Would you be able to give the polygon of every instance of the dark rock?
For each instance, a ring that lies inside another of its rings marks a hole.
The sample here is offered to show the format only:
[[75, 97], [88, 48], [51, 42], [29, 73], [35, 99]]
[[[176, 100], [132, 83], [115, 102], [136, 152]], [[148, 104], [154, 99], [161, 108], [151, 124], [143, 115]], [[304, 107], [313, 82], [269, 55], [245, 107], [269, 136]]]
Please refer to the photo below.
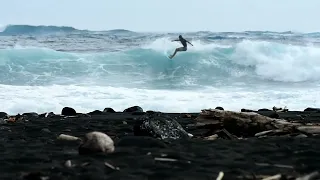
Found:
[[49, 113], [47, 113], [39, 114], [39, 117], [44, 118], [45, 117], [50, 118], [56, 115], [52, 112]]
[[147, 115], [148, 114], [158, 113], [155, 111], [150, 110], [146, 111]]
[[132, 115], [143, 115], [147, 113], [144, 112], [133, 112]]
[[56, 116], [53, 112], [49, 112], [51, 113], [47, 113], [47, 117], [50, 118]]
[[267, 111], [272, 111], [272, 110], [264, 108], [260, 109], [259, 108], [258, 112]]
[[32, 172], [28, 173], [22, 176], [24, 180], [37, 180], [50, 179], [46, 176], [45, 175], [45, 174], [41, 172]]
[[273, 118], [279, 119], [280, 117], [278, 113], [274, 112], [273, 112], [269, 114], [268, 117]]
[[7, 121], [1, 118], [0, 119], [0, 124], [6, 124], [7, 122]]
[[38, 114], [34, 112], [29, 112], [31, 113], [23, 113], [22, 116], [26, 119], [32, 119], [37, 118], [40, 116]]
[[172, 139], [187, 138], [191, 137], [189, 135], [178, 122], [169, 116], [161, 113], [154, 113], [152, 114], [147, 114], [142, 116], [137, 119], [135, 124], [134, 127], [134, 135], [139, 136], [150, 136], [156, 138], [165, 139], [169, 138]]
[[76, 111], [72, 108], [70, 107], [64, 107], [62, 110], [61, 115], [68, 116], [73, 116], [77, 115]]
[[41, 132], [47, 133], [51, 133], [51, 132], [48, 128], [44, 128], [40, 130], [42, 131]]
[[254, 110], [246, 109], [242, 108], [241, 111], [242, 112], [254, 112]]
[[130, 107], [124, 110], [123, 112], [143, 112], [143, 109], [139, 106], [132, 106], [134, 107]]
[[224, 110], [224, 108], [219, 106], [214, 109], [223, 110]]
[[8, 114], [5, 112], [0, 112], [0, 118], [1, 118], [5, 119], [8, 118]]
[[86, 114], [93, 115], [102, 115], [103, 113], [103, 112], [99, 110], [94, 110], [96, 111], [93, 111]]
[[83, 118], [91, 117], [91, 115], [90, 114], [78, 113], [77, 113], [76, 117], [85, 117]]
[[185, 118], [192, 118], [192, 115], [190, 114], [184, 114], [180, 117]]
[[167, 146], [165, 143], [157, 139], [151, 137], [145, 136], [127, 136], [122, 138], [118, 141], [118, 142], [116, 146], [123, 147], [134, 147], [159, 148], [166, 148]]
[[110, 108], [106, 108], [102, 111], [105, 113], [115, 113], [116, 111], [114, 109]]
[[320, 108], [313, 108], [309, 107], [305, 109], [304, 112], [320, 112]]
[[114, 152], [114, 148], [115, 149], [113, 140], [107, 135], [105, 133], [99, 132], [94, 131], [94, 132], [87, 133], [84, 137], [82, 143], [78, 148], [79, 154], [84, 154], [101, 153], [99, 152], [106, 153], [110, 153]]

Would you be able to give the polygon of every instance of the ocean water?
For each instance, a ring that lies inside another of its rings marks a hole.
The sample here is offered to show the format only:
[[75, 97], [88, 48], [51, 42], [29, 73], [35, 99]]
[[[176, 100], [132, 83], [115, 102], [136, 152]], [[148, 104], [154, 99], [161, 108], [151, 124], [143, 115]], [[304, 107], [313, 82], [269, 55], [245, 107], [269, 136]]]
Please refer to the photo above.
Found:
[[320, 107], [320, 102], [318, 98], [320, 94], [320, 33], [272, 32], [259, 32], [255, 31], [241, 32], [197, 32], [181, 33], [183, 37], [192, 42], [194, 46], [188, 46], [188, 51], [179, 53], [171, 60], [166, 57], [173, 53], [174, 49], [181, 46], [178, 42], [171, 42], [171, 40], [178, 37], [179, 33], [172, 33], [134, 32], [122, 29], [106, 31], [98, 31], [78, 30], [72, 27], [36, 26], [15, 25], [0, 28], [0, 110], [12, 114], [27, 112], [51, 112], [60, 113], [63, 107], [68, 106], [75, 108], [78, 112], [88, 112], [98, 109], [102, 110], [106, 107], [112, 107], [119, 112], [130, 106], [139, 105], [145, 110], [155, 110], [167, 112], [198, 112], [202, 109], [221, 106], [226, 109], [238, 111], [242, 108], [256, 109], [288, 106], [289, 110], [302, 110], [307, 107]]

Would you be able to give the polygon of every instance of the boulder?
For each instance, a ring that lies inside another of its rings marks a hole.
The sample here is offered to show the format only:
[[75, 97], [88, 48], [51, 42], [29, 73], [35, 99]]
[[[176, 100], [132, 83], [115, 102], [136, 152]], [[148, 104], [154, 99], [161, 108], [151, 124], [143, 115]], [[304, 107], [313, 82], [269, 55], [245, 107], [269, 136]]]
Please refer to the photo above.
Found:
[[123, 112], [143, 112], [143, 109], [139, 106], [133, 106], [131, 107], [130, 107], [124, 110]]
[[106, 134], [101, 132], [94, 131], [86, 134], [85, 135], [83, 139], [81, 144], [78, 149], [80, 155], [81, 154], [85, 154], [100, 153], [100, 152], [105, 153], [110, 153], [114, 152], [115, 149], [113, 140]]
[[7, 113], [5, 112], [0, 112], [0, 118], [5, 119], [9, 117]]
[[187, 133], [179, 123], [175, 120], [169, 116], [159, 112], [155, 112], [153, 113], [148, 113], [144, 115], [139, 117], [136, 121], [134, 127], [134, 135], [139, 136], [148, 136], [161, 139], [173, 139], [188, 138], [192, 136], [191, 134]]
[[69, 107], [64, 107], [62, 110], [61, 115], [68, 116], [76, 116], [77, 114], [75, 110], [73, 108]]
[[103, 112], [99, 110], [97, 110], [87, 113], [89, 115], [102, 115], [103, 113]]
[[115, 113], [116, 111], [114, 109], [110, 108], [105, 108], [103, 111], [103, 113]]
[[320, 112], [320, 108], [313, 108], [309, 107], [305, 109], [304, 112]]

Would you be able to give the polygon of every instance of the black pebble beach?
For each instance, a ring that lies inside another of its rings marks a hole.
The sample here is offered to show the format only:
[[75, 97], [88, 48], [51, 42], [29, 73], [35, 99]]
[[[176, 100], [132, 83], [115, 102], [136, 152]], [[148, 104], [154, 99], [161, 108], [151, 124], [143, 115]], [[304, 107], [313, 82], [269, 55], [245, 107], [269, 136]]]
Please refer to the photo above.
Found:
[[[221, 179], [225, 180], [246, 179], [262, 179], [274, 176], [274, 179], [294, 179], [301, 177], [312, 179], [319, 179], [317, 172], [320, 168], [320, 138], [315, 134], [311, 135], [299, 134], [288, 134], [259, 137], [240, 137], [232, 138], [218, 134], [219, 138], [212, 140], [205, 139], [205, 137], [215, 134], [211, 129], [194, 126], [199, 113], [163, 113], [149, 111], [145, 112], [137, 106], [123, 112], [116, 112], [109, 108], [104, 111], [98, 110], [85, 114], [75, 112], [72, 108], [63, 110], [61, 115], [28, 113], [20, 115], [11, 116], [1, 113], [0, 136], [0, 180], [20, 179], [73, 180], [103, 180], [127, 180], [131, 179], [142, 180], [150, 179], [183, 180]], [[82, 138], [85, 134], [94, 131], [105, 133], [113, 140], [115, 149], [113, 153], [105, 153], [101, 152], [85, 154], [79, 154], [79, 141], [61, 141], [56, 138], [62, 134], [69, 135]], [[308, 123], [320, 123], [320, 111], [289, 111], [287, 112], [277, 112], [277, 118]], [[143, 126], [164, 127], [163, 131], [172, 126], [179, 128], [180, 124], [183, 129], [169, 134], [161, 131], [147, 133], [142, 130], [136, 130]], [[257, 111], [258, 114], [270, 117], [270, 111]], [[157, 135], [164, 133], [169, 137], [179, 137], [177, 138], [167, 138]], [[156, 124], [151, 125], [155, 117], [159, 117]], [[177, 123], [170, 124], [173, 120]], [[193, 135], [188, 138], [188, 133]]]

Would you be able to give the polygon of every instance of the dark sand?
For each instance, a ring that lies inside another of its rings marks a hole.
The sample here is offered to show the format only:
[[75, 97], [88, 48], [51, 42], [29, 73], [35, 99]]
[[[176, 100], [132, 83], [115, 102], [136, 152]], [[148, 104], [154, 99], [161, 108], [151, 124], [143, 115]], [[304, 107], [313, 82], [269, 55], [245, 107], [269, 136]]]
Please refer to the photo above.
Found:
[[[96, 180], [105, 179], [124, 180], [135, 179], [143, 180], [148, 179], [178, 179], [189, 180], [216, 179], [220, 171], [224, 172], [224, 179], [260, 179], [264, 177], [279, 174], [295, 176], [311, 173], [320, 169], [320, 140], [318, 136], [308, 137], [290, 137], [286, 136], [280, 137], [252, 138], [236, 140], [220, 139], [210, 141], [201, 139], [206, 130], [187, 127], [188, 124], [193, 124], [197, 113], [191, 114], [191, 118], [183, 118], [185, 113], [168, 114], [176, 119], [184, 127], [186, 131], [194, 135], [193, 139], [163, 141], [151, 138], [133, 136], [133, 126], [135, 119], [142, 114], [132, 115], [132, 113], [121, 113], [117, 112], [78, 118], [62, 118], [58, 116], [49, 118], [28, 118], [29, 121], [19, 121], [12, 123], [0, 123], [0, 179], [42, 179], [52, 179], [56, 180], [73, 179], [89, 179]], [[57, 141], [57, 136], [61, 134], [67, 134], [80, 137], [91, 131], [98, 131], [106, 133], [114, 140], [116, 151], [112, 154], [79, 155], [77, 142], [65, 142]], [[310, 112], [287, 112], [279, 114], [281, 118], [302, 121], [298, 114], [304, 114], [304, 121], [320, 122], [320, 113]], [[158, 156], [178, 160], [173, 162], [155, 160]], [[69, 159], [75, 167], [68, 168], [63, 164]], [[105, 165], [105, 162], [119, 168], [115, 170]], [[264, 114], [269, 112], [260, 112]]]

